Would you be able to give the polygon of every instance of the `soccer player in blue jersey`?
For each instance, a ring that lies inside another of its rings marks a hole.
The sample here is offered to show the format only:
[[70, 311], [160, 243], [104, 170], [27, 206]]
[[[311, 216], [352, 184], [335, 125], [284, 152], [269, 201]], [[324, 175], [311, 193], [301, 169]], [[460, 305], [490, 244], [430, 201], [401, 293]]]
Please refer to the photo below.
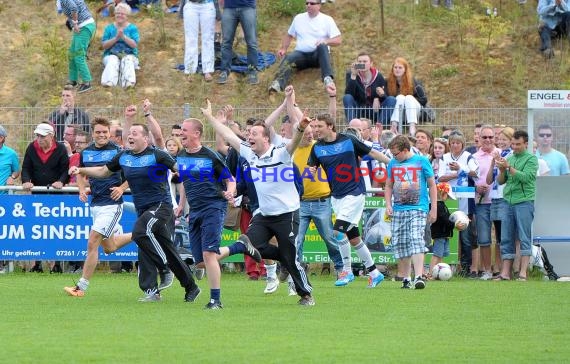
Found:
[[219, 154], [202, 145], [201, 140], [205, 128], [199, 119], [188, 119], [183, 122], [181, 139], [184, 150], [178, 154], [177, 161], [180, 178], [183, 182], [187, 200], [190, 206], [189, 221], [189, 239], [191, 243], [192, 254], [197, 265], [204, 264], [206, 269], [208, 281], [210, 288], [210, 300], [205, 309], [219, 309], [223, 308], [220, 298], [221, 280], [221, 271], [218, 261], [230, 255], [242, 253], [249, 255], [257, 262], [261, 262], [261, 256], [249, 241], [241, 236], [237, 242], [228, 247], [220, 247], [221, 235], [228, 201], [233, 202], [236, 191], [236, 184], [235, 180]]
[[[169, 227], [173, 224], [173, 208], [169, 191], [167, 175], [168, 169], [176, 173], [177, 169], [175, 160], [167, 153], [149, 145], [149, 130], [147, 126], [142, 124], [134, 124], [130, 127], [127, 142], [129, 149], [121, 152], [103, 166], [89, 167], [71, 167], [70, 173], [97, 178], [107, 178], [114, 172], [122, 171], [130, 187], [138, 217], [132, 233], [132, 238], [158, 269], [163, 269], [165, 259], [170, 268], [185, 290], [185, 301], [194, 302], [199, 295], [200, 291], [193, 278], [189, 267], [182, 261], [175, 248], [172, 241], [172, 232]], [[161, 299], [156, 280], [139, 280], [139, 286], [145, 293], [149, 301], [157, 301]]]
[[[94, 273], [98, 260], [98, 248], [101, 244], [107, 251], [113, 249], [115, 236], [113, 235], [122, 232], [119, 222], [122, 216], [123, 206], [122, 194], [128, 188], [128, 184], [123, 182], [119, 172], [115, 172], [108, 177], [103, 179], [90, 178], [89, 182], [91, 198], [91, 211], [93, 222], [87, 245], [87, 255], [83, 268], [82, 276], [75, 287], [63, 287], [70, 296], [83, 297], [89, 285], [89, 281]], [[91, 126], [93, 142], [81, 152], [79, 167], [101, 166], [107, 163], [120, 152], [121, 148], [110, 140], [110, 123], [106, 118], [98, 117], [93, 120]], [[77, 175], [77, 182], [79, 189], [79, 199], [83, 202], [87, 202], [87, 184], [82, 175]]]
[[343, 261], [343, 269], [335, 283], [336, 286], [345, 286], [354, 280], [351, 265], [351, 244], [355, 249], [356, 253], [366, 267], [369, 275], [368, 287], [373, 288], [382, 282], [384, 276], [376, 267], [367, 246], [362, 242], [358, 228], [364, 207], [366, 189], [363, 174], [360, 165], [359, 158], [368, 155], [381, 162], [388, 163], [389, 159], [385, 155], [360, 141], [354, 137], [342, 134], [336, 132], [334, 122], [329, 114], [320, 114], [312, 123], [314, 133], [318, 141], [313, 146], [308, 162], [312, 174], [317, 178], [317, 167], [321, 166], [326, 171], [331, 190], [331, 203], [336, 216], [336, 220], [333, 227], [333, 234], [338, 243], [339, 248]]
[[[411, 145], [406, 136], [398, 135], [388, 144], [393, 157], [387, 167], [388, 176], [385, 188], [386, 214], [392, 217], [391, 227], [392, 233], [392, 241], [395, 257], [402, 261], [403, 279], [402, 288], [407, 289], [412, 288], [412, 284], [415, 289], [424, 289], [426, 284], [422, 277], [423, 273], [425, 244], [424, 235], [426, 222], [433, 223], [437, 218], [437, 190], [433, 170], [427, 158], [411, 152]], [[413, 283], [411, 279], [411, 264], [413, 264], [415, 277]]]

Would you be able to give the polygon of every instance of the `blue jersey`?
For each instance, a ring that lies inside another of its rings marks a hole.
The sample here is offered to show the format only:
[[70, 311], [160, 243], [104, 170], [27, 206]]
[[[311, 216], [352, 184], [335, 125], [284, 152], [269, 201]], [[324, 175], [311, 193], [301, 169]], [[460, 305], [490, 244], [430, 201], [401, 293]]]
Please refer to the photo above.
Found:
[[[111, 188], [119, 186], [122, 184], [122, 180], [120, 172], [116, 172], [105, 179], [89, 178], [89, 182], [91, 191], [91, 206], [104, 206], [124, 203], [122, 197], [116, 201], [111, 198]], [[84, 167], [102, 166], [105, 165], [115, 157], [122, 150], [119, 146], [111, 142], [110, 142], [99, 149], [93, 142], [81, 152], [79, 166]]]
[[434, 173], [429, 160], [424, 156], [414, 155], [407, 160], [400, 162], [393, 158], [387, 166], [388, 179], [393, 182], [393, 211], [419, 210], [429, 212], [429, 198], [427, 180], [434, 177]]
[[359, 173], [360, 164], [358, 158], [369, 154], [372, 148], [363, 143], [355, 138], [342, 134], [337, 134], [336, 140], [332, 142], [319, 141], [314, 144], [309, 157], [307, 165], [317, 167], [321, 165], [327, 174], [332, 196], [336, 198], [341, 198], [348, 195], [353, 195], [357, 196], [366, 193], [365, 181]]
[[184, 150], [178, 154], [177, 161], [180, 178], [184, 185], [187, 200], [192, 211], [205, 207], [217, 207], [225, 210], [227, 206], [227, 200], [222, 196], [225, 189], [224, 179], [233, 179], [232, 175], [222, 159], [220, 155], [206, 147], [202, 147], [197, 153], [189, 153]]
[[135, 154], [130, 150], [126, 150], [119, 153], [109, 162], [106, 165], [110, 171], [115, 172], [122, 170], [131, 190], [135, 207], [139, 216], [149, 208], [160, 203], [172, 206], [168, 178], [168, 170], [172, 170], [176, 162], [169, 154], [154, 147], [148, 147], [140, 153]]

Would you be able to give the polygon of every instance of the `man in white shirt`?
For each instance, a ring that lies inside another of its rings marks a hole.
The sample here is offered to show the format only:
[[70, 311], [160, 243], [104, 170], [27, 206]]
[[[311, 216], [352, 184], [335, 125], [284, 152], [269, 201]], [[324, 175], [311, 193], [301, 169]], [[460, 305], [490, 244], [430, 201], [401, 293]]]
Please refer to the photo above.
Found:
[[[314, 306], [315, 302], [312, 296], [312, 287], [297, 257], [295, 241], [298, 233], [300, 200], [294, 181], [292, 154], [298, 145], [305, 128], [309, 125], [310, 119], [305, 117], [294, 126], [293, 138], [289, 143], [276, 146], [270, 142], [270, 130], [263, 122], [255, 123], [251, 130], [247, 141], [243, 141], [230, 129], [212, 115], [211, 105], [209, 99], [206, 108], [201, 110], [216, 132], [226, 140], [245, 159], [249, 162], [251, 175], [257, 194], [259, 206], [254, 212], [247, 233], [240, 238], [246, 238], [258, 249], [264, 259], [278, 260], [289, 272], [294, 282], [296, 291], [300, 297], [299, 304], [303, 306]], [[292, 86], [288, 86], [285, 91], [289, 108], [293, 106], [294, 95]], [[279, 246], [268, 244], [269, 240], [275, 236]], [[296, 123], [297, 116], [290, 115]]]
[[[321, 5], [319, 0], [307, 0], [306, 4], [307, 12], [296, 15], [287, 33], [282, 41], [281, 47], [278, 51], [278, 56], [282, 59], [276, 78], [269, 88], [269, 92], [281, 92], [289, 82], [293, 69], [301, 70], [308, 68], [315, 68], [319, 67], [321, 70], [321, 78], [326, 86], [333, 83], [334, 76], [330, 60], [329, 46], [337, 46], [341, 44], [341, 34], [333, 18], [320, 12]], [[296, 43], [295, 50], [284, 58], [292, 39], [296, 39]]]

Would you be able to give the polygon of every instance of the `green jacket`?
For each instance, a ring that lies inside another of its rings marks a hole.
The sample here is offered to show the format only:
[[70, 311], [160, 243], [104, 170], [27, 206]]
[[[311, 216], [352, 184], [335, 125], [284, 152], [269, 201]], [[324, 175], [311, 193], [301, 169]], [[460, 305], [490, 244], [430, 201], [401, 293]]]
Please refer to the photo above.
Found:
[[510, 174], [507, 170], [505, 177], [506, 177], [506, 182], [503, 194], [505, 200], [511, 205], [527, 201], [534, 201], [536, 189], [536, 178], [538, 167], [538, 160], [536, 156], [525, 150], [525, 152], [520, 154], [513, 154], [507, 158], [509, 165], [516, 170], [514, 174]]

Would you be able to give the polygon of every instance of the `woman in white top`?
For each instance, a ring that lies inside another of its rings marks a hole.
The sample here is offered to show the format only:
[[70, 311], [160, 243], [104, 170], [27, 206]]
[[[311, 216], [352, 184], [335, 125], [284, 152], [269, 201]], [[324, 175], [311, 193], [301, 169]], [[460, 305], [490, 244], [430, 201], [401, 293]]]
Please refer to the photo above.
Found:
[[[478, 163], [469, 152], [465, 151], [465, 137], [460, 131], [453, 131], [448, 137], [450, 152], [443, 155], [442, 161], [439, 165], [439, 182], [448, 182], [454, 191], [454, 187], [468, 187], [468, 178], [477, 179], [479, 171]], [[477, 278], [478, 264], [478, 255], [478, 251], [473, 249], [477, 247], [472, 231], [474, 224], [470, 224], [468, 228], [459, 232], [460, 242], [460, 260], [463, 272], [466, 273], [469, 268], [469, 277]], [[469, 215], [469, 199], [456, 191], [458, 203], [458, 209]], [[473, 189], [473, 198], [474, 196], [474, 187]]]

